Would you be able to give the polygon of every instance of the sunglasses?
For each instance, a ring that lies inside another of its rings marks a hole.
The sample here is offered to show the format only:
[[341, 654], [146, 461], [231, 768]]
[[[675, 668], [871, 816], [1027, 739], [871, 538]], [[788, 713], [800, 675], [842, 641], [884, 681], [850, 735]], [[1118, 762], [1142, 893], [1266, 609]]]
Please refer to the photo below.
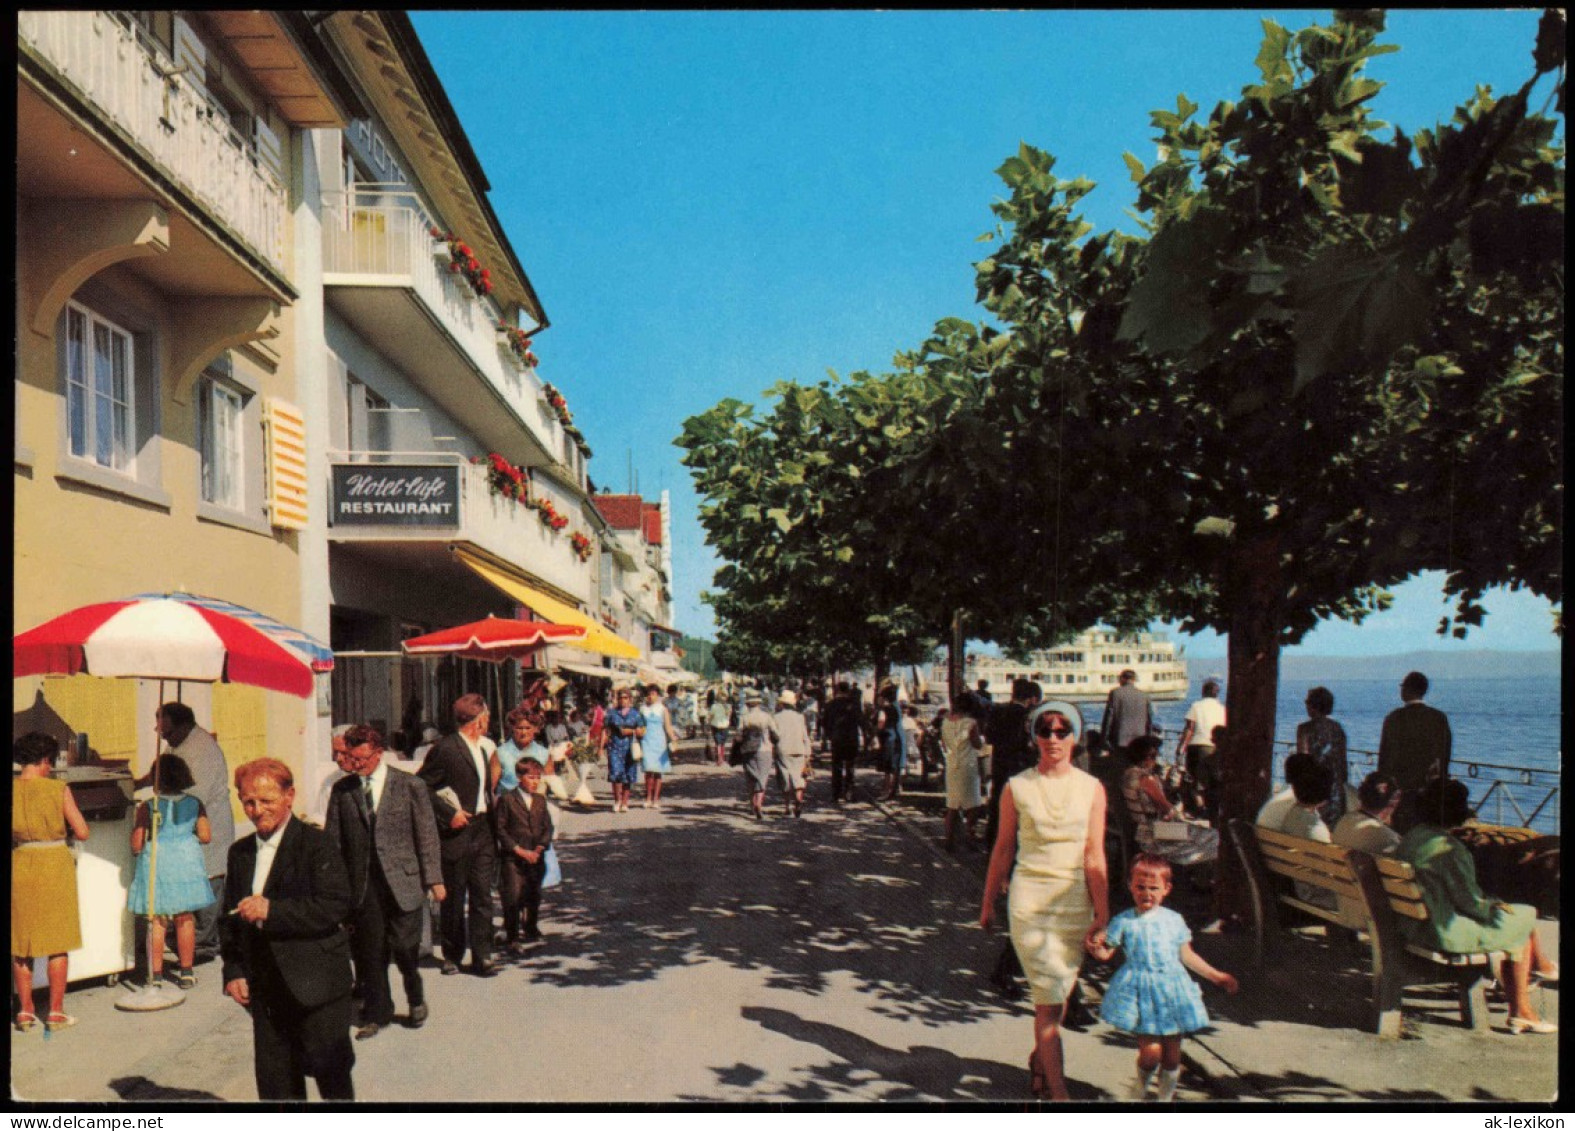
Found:
[[1037, 737], [1044, 738], [1052, 737], [1063, 740], [1072, 736], [1074, 732], [1072, 728], [1068, 726], [1055, 727], [1048, 724], [1037, 725], [1034, 732]]

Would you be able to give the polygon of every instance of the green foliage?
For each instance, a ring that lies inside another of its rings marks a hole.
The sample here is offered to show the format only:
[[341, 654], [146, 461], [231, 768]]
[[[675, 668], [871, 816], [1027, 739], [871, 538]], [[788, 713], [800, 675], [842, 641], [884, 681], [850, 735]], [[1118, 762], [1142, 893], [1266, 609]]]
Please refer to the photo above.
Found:
[[[1056, 178], [1053, 156], [1024, 143], [998, 170], [1009, 196], [994, 203], [990, 255], [975, 265], [977, 294], [994, 325], [942, 318], [922, 346], [898, 355], [892, 372], [773, 387], [768, 413], [729, 399], [687, 422], [680, 442], [703, 497], [702, 522], [724, 562], [713, 598], [725, 636], [751, 664], [863, 663], [943, 636], [954, 610], [967, 614], [969, 635], [1016, 647], [1048, 644], [1099, 619], [1126, 628], [1160, 616], [1229, 633], [1246, 624], [1271, 647], [1295, 642], [1324, 618], [1357, 620], [1387, 605], [1389, 587], [1424, 569], [1444, 569], [1457, 612], [1442, 628], [1458, 635], [1479, 620], [1484, 589], [1509, 584], [1562, 601], [1563, 154], [1553, 121], [1528, 110], [1535, 77], [1506, 99], [1478, 89], [1445, 124], [1387, 138], [1369, 108], [1381, 85], [1362, 74], [1368, 60], [1398, 48], [1380, 43], [1382, 12], [1344, 9], [1330, 26], [1289, 31], [1266, 19], [1255, 81], [1206, 115], [1184, 95], [1152, 116], [1159, 156], [1151, 166], [1127, 154], [1146, 236], [1095, 232], [1075, 211], [1091, 183]], [[1562, 70], [1562, 16], [1546, 16], [1535, 53], [1537, 74]]]

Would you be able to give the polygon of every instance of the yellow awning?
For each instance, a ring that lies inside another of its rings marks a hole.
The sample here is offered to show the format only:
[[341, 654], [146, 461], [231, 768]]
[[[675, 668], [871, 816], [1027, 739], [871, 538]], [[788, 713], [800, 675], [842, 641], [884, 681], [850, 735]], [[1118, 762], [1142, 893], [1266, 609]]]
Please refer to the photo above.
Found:
[[507, 572], [456, 546], [453, 551], [459, 560], [496, 588], [551, 622], [586, 627], [587, 635], [580, 640], [557, 642], [559, 646], [574, 647], [618, 658], [637, 659], [641, 654], [636, 647], [607, 629], [585, 613], [542, 592], [515, 573]]

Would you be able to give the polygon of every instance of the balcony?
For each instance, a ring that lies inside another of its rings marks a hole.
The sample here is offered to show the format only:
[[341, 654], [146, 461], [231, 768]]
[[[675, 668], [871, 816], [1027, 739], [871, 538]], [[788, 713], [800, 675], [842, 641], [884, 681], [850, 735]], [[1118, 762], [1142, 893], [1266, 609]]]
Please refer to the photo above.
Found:
[[447, 245], [430, 237], [431, 221], [418, 205], [353, 203], [324, 216], [326, 301], [374, 347], [413, 379], [435, 401], [486, 446], [526, 465], [562, 464], [567, 438], [543, 399], [542, 385], [534, 370], [521, 366], [496, 328], [500, 315], [491, 301], [477, 294], [462, 275], [450, 273]]
[[[231, 128], [227, 115], [189, 83], [162, 48], [141, 30], [106, 12], [68, 11], [19, 11], [18, 40], [24, 73], [34, 74], [36, 90], [25, 82], [19, 91], [18, 134], [19, 190], [25, 195], [66, 199], [146, 198], [165, 181], [200, 209], [202, 216], [282, 281], [286, 277], [287, 192], [279, 177], [262, 162], [253, 146]], [[86, 146], [70, 120], [72, 99], [81, 101], [108, 144]], [[256, 284], [218, 279], [203, 288], [209, 293], [245, 294]], [[190, 288], [173, 285], [176, 294]]]
[[395, 566], [401, 558], [426, 564], [436, 563], [450, 543], [467, 543], [521, 569], [580, 601], [590, 599], [593, 582], [593, 562], [580, 560], [570, 541], [578, 528], [574, 523], [559, 532], [548, 529], [537, 512], [491, 491], [485, 467], [445, 453], [353, 453], [354, 459], [341, 452], [330, 453], [331, 467], [374, 472], [392, 467], [457, 468], [459, 484], [457, 518], [453, 521], [419, 525], [361, 523], [331, 526], [329, 537], [336, 542], [379, 543], [385, 559]]

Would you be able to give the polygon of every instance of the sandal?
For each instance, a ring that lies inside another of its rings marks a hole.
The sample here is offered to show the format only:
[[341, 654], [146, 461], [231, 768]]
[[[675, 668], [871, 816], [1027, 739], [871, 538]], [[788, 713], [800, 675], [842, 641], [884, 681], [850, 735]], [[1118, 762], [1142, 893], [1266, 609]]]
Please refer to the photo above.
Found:
[[46, 1031], [51, 1032], [62, 1030], [74, 1026], [77, 1022], [76, 1018], [64, 1013], [51, 1013], [46, 1016], [44, 1023]]
[[32, 1030], [38, 1023], [38, 1018], [35, 1014], [28, 1012], [17, 1013], [14, 1023], [15, 1029], [19, 1032], [27, 1032]]

